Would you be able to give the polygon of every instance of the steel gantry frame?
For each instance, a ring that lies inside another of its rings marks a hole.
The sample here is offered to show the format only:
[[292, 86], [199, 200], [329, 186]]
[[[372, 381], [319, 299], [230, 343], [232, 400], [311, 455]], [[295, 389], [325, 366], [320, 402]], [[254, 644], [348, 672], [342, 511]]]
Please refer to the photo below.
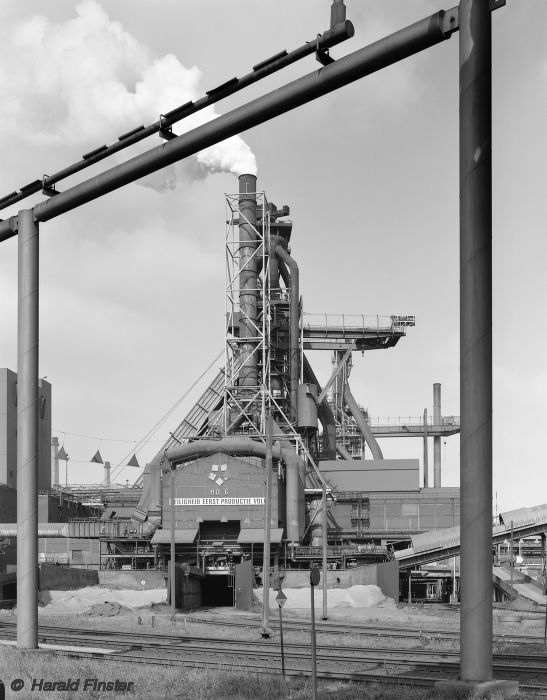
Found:
[[38, 358], [38, 222], [45, 222], [214, 144], [267, 121], [450, 38], [459, 29], [460, 81], [460, 343], [461, 365], [461, 529], [462, 535], [461, 680], [473, 682], [491, 681], [492, 675], [491, 542], [492, 430], [492, 275], [491, 244], [492, 227], [491, 156], [491, 10], [506, 4], [503, 0], [462, 0], [457, 8], [441, 11], [258, 98], [199, 127], [131, 159], [0, 222], [0, 241], [19, 234], [18, 375], [18, 647], [37, 648], [37, 476]]

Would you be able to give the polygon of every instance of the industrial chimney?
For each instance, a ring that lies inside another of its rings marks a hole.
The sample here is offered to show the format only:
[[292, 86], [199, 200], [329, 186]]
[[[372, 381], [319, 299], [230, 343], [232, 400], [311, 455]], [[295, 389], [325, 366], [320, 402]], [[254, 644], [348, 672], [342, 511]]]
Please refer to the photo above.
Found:
[[255, 327], [257, 320], [257, 284], [258, 276], [256, 254], [253, 258], [257, 244], [256, 233], [257, 211], [257, 204], [256, 191], [257, 179], [255, 175], [244, 174], [239, 177], [239, 260], [240, 280], [239, 303], [240, 308], [239, 331], [239, 337], [243, 341], [240, 346], [240, 385], [252, 387], [256, 386], [258, 382], [257, 371], [257, 354], [253, 353], [256, 343], [255, 339], [257, 334]]

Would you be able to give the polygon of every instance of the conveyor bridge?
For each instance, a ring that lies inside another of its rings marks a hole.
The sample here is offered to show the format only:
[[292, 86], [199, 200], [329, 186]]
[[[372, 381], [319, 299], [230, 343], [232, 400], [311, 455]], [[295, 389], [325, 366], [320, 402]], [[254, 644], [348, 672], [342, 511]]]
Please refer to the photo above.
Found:
[[[421, 565], [460, 555], [460, 526], [441, 530], [430, 531], [411, 536], [412, 546], [395, 552], [395, 557], [399, 564], [399, 569], [411, 569]], [[501, 524], [492, 526], [492, 545], [499, 544], [511, 538], [511, 530], [514, 537], [520, 538], [544, 534], [547, 530], [547, 504], [535, 507], [519, 509], [500, 514]]]

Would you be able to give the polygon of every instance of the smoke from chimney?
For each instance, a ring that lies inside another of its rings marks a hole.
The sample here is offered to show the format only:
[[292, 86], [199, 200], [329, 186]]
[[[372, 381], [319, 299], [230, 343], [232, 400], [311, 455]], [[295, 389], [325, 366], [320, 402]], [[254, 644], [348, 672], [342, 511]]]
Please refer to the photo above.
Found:
[[[19, 141], [44, 145], [66, 144], [79, 147], [82, 154], [91, 148], [116, 141], [117, 136], [140, 124], [149, 124], [157, 120], [161, 114], [205, 94], [200, 86], [201, 72], [197, 67], [186, 68], [171, 54], [155, 59], [148, 48], [137, 41], [94, 0], [84, 0], [75, 7], [76, 17], [60, 24], [38, 15], [22, 22], [6, 35], [0, 45], [0, 141], [17, 135]], [[256, 161], [251, 149], [240, 137], [233, 137], [139, 182], [158, 190], [173, 189], [179, 181], [202, 178], [214, 172], [230, 172], [236, 175], [256, 171]], [[179, 134], [215, 118], [218, 114], [212, 106], [173, 126]], [[120, 161], [158, 144], [152, 137], [125, 151]]]

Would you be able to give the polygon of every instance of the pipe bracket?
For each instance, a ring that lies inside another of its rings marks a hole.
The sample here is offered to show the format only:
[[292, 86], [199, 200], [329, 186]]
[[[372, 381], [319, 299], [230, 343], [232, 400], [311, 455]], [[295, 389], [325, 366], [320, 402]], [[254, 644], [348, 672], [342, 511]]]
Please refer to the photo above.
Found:
[[[459, 6], [455, 6], [444, 13], [442, 20], [443, 30], [445, 36], [449, 36], [459, 30]], [[506, 0], [490, 0], [490, 10], [493, 11], [498, 9], [506, 5]]]

